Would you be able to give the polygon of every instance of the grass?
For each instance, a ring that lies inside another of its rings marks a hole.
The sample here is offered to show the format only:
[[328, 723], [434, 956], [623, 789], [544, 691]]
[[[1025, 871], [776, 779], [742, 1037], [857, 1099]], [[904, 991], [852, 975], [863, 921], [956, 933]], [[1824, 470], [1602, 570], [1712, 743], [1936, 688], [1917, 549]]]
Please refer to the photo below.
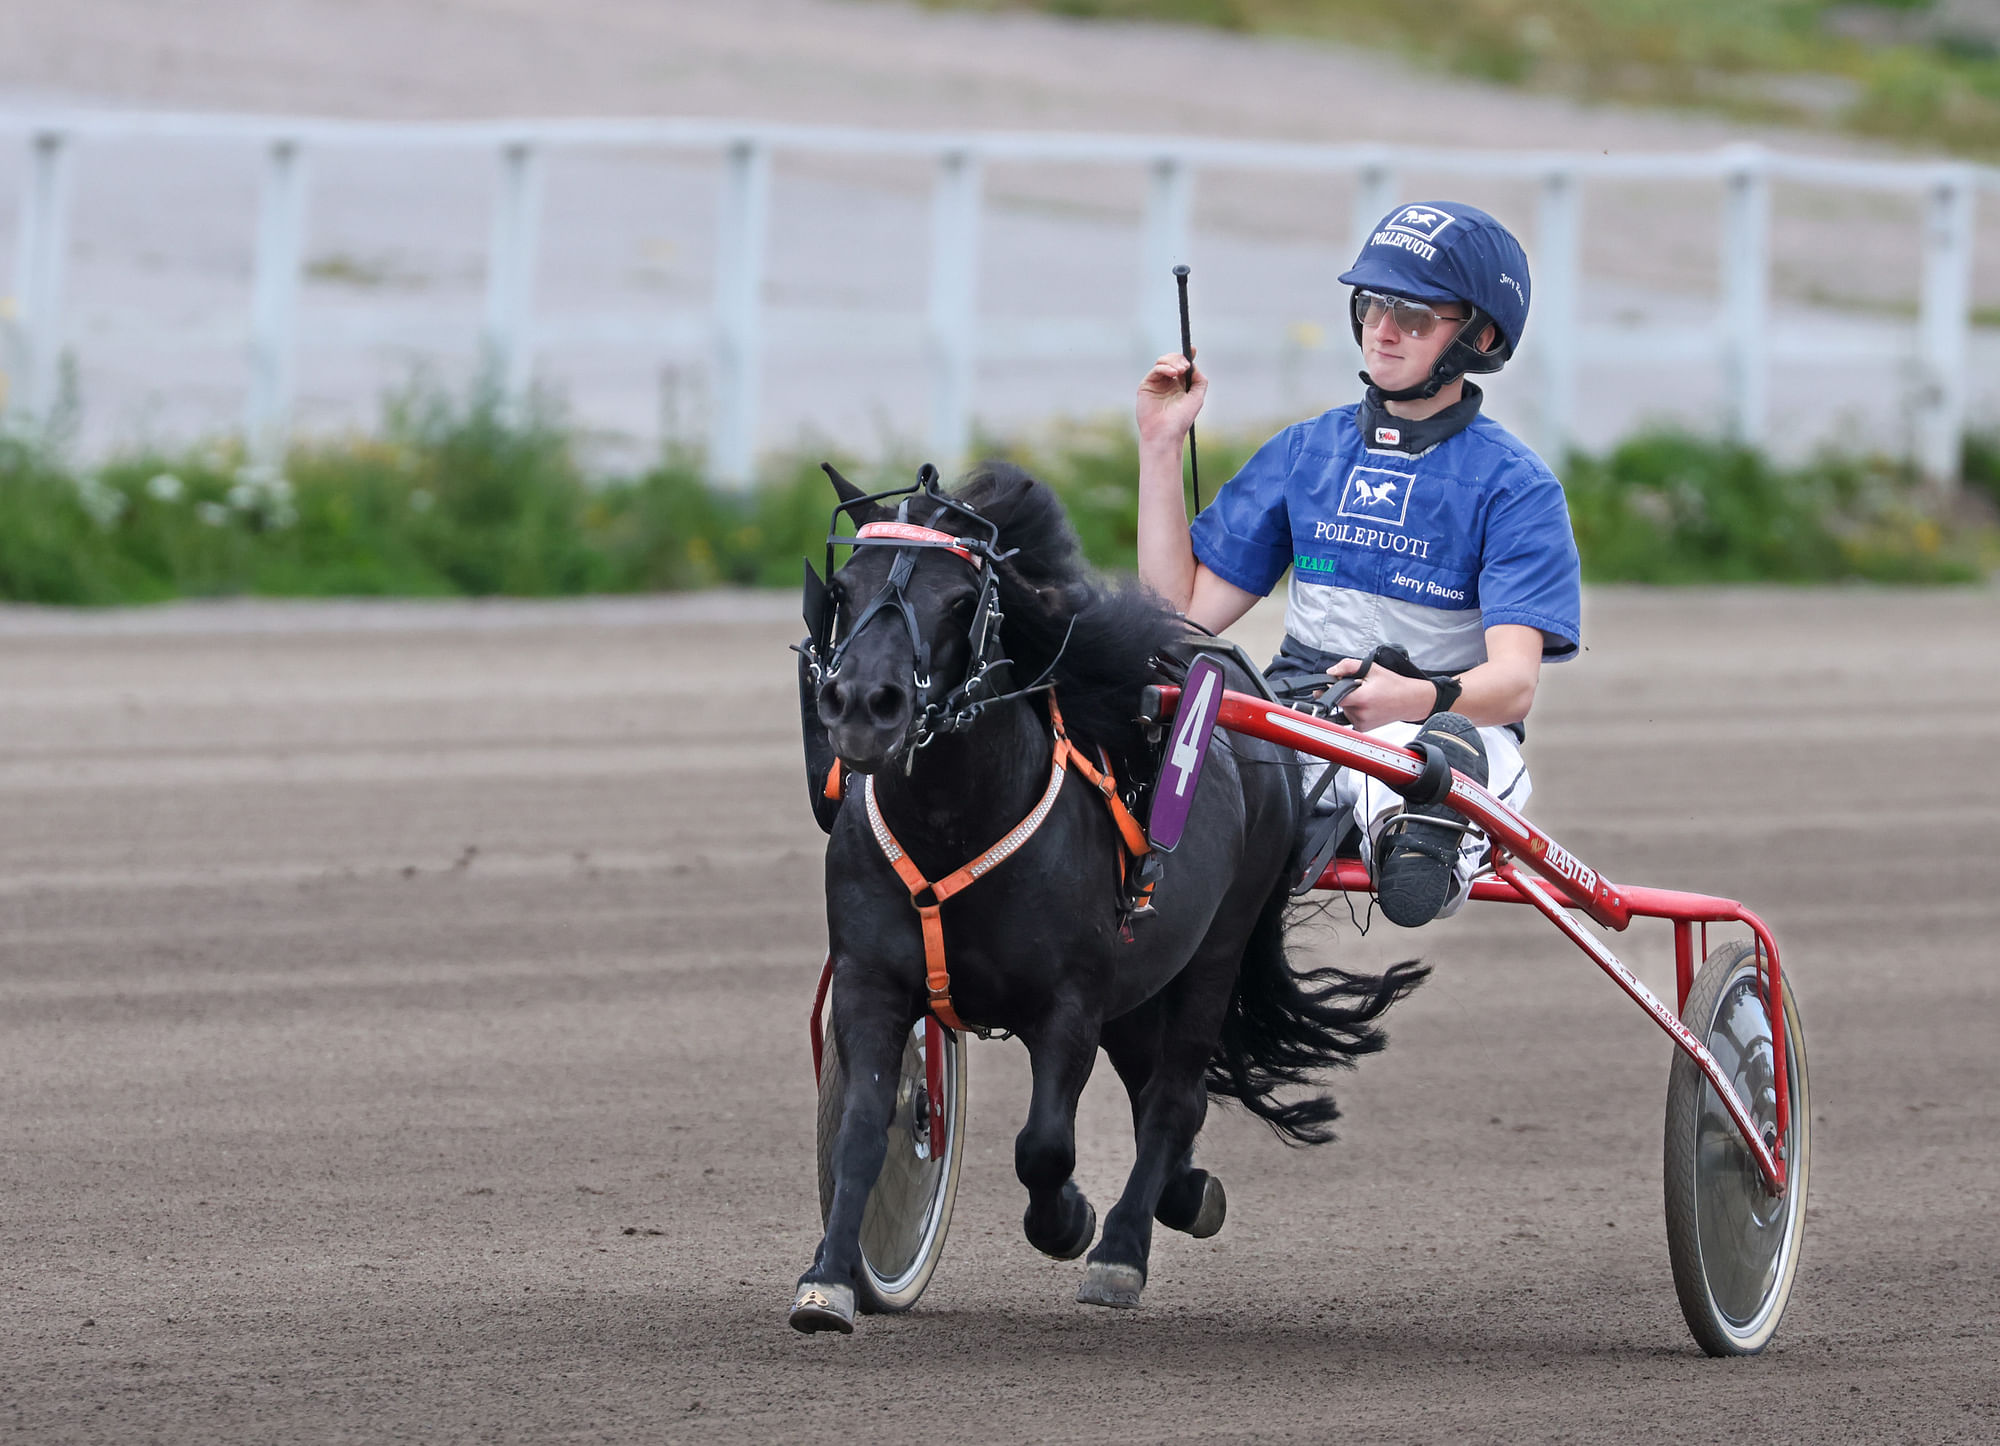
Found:
[[[416, 390], [389, 407], [378, 433], [307, 440], [292, 450], [281, 472], [258, 469], [233, 442], [125, 455], [90, 470], [65, 465], [60, 448], [0, 434], [0, 599], [92, 606], [200, 596], [542, 596], [691, 589], [719, 585], [796, 586], [801, 556], [820, 558], [832, 499], [814, 451], [772, 458], [757, 487], [741, 494], [708, 484], [695, 453], [672, 452], [640, 475], [594, 477], [580, 461], [575, 435], [550, 407], [510, 410], [484, 390], [461, 397]], [[1974, 438], [1967, 448], [1967, 493], [1985, 501], [1949, 508], [1919, 485], [1906, 467], [1880, 458], [1829, 455], [1801, 468], [1778, 468], [1756, 452], [1684, 435], [1653, 433], [1599, 457], [1572, 457], [1564, 476], [1587, 579], [1668, 582], [1867, 580], [1952, 583], [1983, 578], [1994, 553], [1991, 525], [1966, 519], [2000, 501], [2000, 438]], [[982, 450], [1017, 461], [1060, 491], [1091, 559], [1110, 570], [1134, 567], [1137, 449], [1125, 426], [1065, 428], [1034, 443], [989, 438]], [[1260, 439], [1203, 436], [1208, 497]], [[905, 465], [864, 468], [834, 457], [849, 474], [879, 486], [912, 475]]]
[[1388, 49], [1455, 73], [1593, 99], [1703, 107], [1747, 119], [1829, 125], [1858, 134], [1929, 144], [1984, 158], [2000, 155], [2000, 24], [1978, 24], [1924, 0], [1483, 0], [1094, 0], [926, 0], [939, 8], [1036, 9], [1087, 19], [1147, 19], [1289, 35]]

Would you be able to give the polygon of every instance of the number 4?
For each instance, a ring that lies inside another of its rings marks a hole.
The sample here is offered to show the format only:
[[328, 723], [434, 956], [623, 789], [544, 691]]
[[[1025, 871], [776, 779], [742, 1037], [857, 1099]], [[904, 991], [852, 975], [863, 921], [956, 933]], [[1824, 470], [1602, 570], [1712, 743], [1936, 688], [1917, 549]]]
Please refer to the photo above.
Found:
[[1219, 674], [1212, 668], [1204, 672], [1198, 692], [1190, 705], [1184, 700], [1180, 713], [1180, 722], [1168, 764], [1178, 773], [1174, 791], [1177, 797], [1184, 796], [1199, 764], [1204, 730], [1202, 726], [1208, 710], [1208, 703], [1216, 688]]

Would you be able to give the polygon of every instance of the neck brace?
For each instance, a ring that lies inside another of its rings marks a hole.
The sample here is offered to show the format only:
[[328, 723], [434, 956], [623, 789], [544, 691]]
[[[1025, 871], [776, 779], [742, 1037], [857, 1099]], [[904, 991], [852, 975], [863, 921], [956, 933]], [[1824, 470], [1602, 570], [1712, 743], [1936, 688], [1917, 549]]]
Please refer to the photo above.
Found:
[[1394, 451], [1413, 456], [1421, 455], [1460, 432], [1477, 418], [1483, 402], [1483, 391], [1475, 384], [1467, 380], [1463, 396], [1459, 401], [1428, 418], [1413, 420], [1395, 416], [1386, 410], [1385, 403], [1399, 398], [1371, 386], [1359, 407], [1356, 418], [1364, 446], [1373, 451]]

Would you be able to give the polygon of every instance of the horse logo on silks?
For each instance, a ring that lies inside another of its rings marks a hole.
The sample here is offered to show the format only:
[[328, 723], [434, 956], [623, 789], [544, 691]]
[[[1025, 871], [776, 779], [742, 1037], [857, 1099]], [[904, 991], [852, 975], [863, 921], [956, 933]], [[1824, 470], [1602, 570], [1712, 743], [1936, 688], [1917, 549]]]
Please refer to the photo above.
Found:
[[1374, 485], [1363, 480], [1357, 483], [1357, 495], [1361, 506], [1372, 506], [1393, 500], [1393, 494], [1399, 484], [1394, 478]]
[[1416, 474], [1377, 467], [1356, 466], [1350, 474], [1344, 487], [1336, 515], [1399, 527], [1405, 526], [1410, 495]]

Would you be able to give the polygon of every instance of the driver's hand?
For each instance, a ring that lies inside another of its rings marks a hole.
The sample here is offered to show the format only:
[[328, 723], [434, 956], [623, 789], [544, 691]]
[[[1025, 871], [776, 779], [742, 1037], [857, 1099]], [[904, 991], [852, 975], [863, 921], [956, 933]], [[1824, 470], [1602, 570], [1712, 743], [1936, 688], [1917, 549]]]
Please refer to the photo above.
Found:
[[[1371, 667], [1357, 687], [1341, 700], [1339, 707], [1354, 727], [1362, 731], [1368, 731], [1396, 721], [1422, 722], [1428, 717], [1437, 697], [1436, 687], [1426, 679], [1411, 679], [1382, 667]], [[1361, 661], [1346, 658], [1326, 670], [1335, 679], [1351, 677], [1361, 669]]]
[[[1159, 358], [1140, 385], [1135, 402], [1135, 417], [1142, 444], [1176, 445], [1186, 436], [1203, 404], [1209, 380], [1185, 357], [1177, 353], [1170, 353]], [[1193, 380], [1191, 390], [1187, 386], [1187, 379], [1191, 372]]]

